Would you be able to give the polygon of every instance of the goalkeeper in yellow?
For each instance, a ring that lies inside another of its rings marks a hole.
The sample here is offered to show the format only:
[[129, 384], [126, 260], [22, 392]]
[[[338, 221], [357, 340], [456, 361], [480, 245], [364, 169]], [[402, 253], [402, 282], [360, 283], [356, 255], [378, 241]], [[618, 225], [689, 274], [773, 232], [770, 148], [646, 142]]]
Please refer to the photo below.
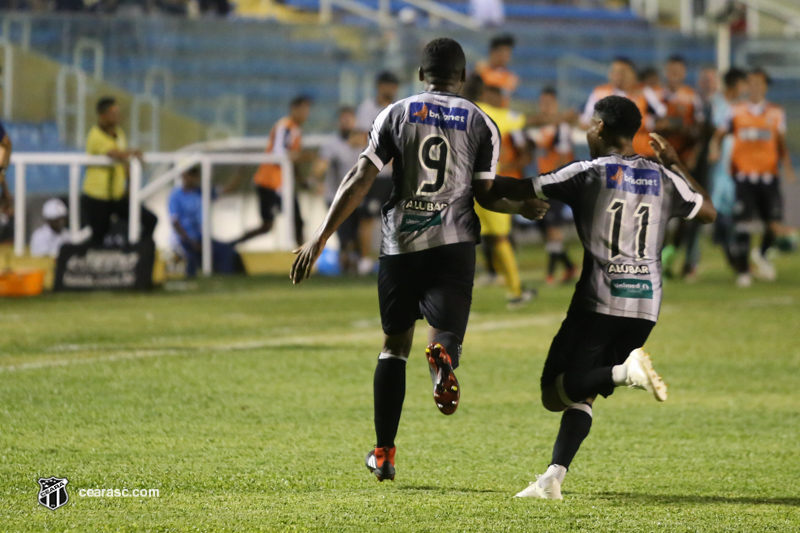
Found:
[[[484, 84], [479, 76], [473, 75], [465, 85], [464, 96], [473, 101], [495, 122], [501, 135], [501, 145], [497, 170], [497, 174], [522, 179], [524, 169], [532, 160], [533, 148], [525, 133], [526, 121], [524, 116], [503, 107], [503, 95], [500, 88]], [[488, 211], [476, 203], [475, 208], [481, 223], [481, 235], [488, 272], [493, 271], [502, 276], [508, 291], [508, 308], [513, 310], [524, 306], [536, 296], [534, 291], [523, 288], [515, 255], [509, 237], [512, 225], [512, 215]]]

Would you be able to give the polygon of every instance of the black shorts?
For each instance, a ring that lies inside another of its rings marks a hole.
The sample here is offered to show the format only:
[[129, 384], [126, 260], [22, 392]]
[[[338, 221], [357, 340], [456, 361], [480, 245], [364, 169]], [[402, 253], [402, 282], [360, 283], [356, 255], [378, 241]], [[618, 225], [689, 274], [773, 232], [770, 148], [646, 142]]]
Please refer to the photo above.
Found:
[[411, 328], [416, 321], [424, 317], [432, 327], [456, 334], [462, 342], [466, 331], [471, 306], [475, 269], [475, 243], [457, 243], [418, 252], [380, 257], [378, 287], [380, 308], [383, 330], [386, 335], [400, 334]]
[[[573, 371], [584, 372], [597, 368], [616, 365], [625, 361], [631, 351], [644, 345], [656, 322], [643, 319], [619, 317], [590, 312], [570, 310], [560, 329], [552, 343], [546, 360], [541, 378], [542, 389], [553, 385], [560, 374]], [[613, 391], [613, 387], [600, 393], [605, 397], [611, 395]]]
[[539, 222], [539, 224], [542, 230], [552, 227], [560, 227], [565, 225], [569, 222], [568, 218], [564, 216], [565, 204], [562, 202], [555, 200], [549, 200], [550, 207], [543, 217]]
[[783, 201], [778, 178], [774, 178], [768, 183], [760, 180], [754, 183], [748, 180], [736, 181], [736, 203], [734, 207], [734, 217], [737, 222], [759, 220], [766, 222], [781, 221], [783, 217]]
[[361, 216], [365, 218], [376, 218], [380, 216], [382, 207], [389, 201], [393, 190], [393, 181], [389, 178], [378, 177], [374, 180], [373, 184], [364, 199], [359, 209]]
[[281, 198], [277, 191], [256, 185], [256, 190], [258, 195], [260, 215], [263, 222], [273, 222], [276, 217], [281, 211]]

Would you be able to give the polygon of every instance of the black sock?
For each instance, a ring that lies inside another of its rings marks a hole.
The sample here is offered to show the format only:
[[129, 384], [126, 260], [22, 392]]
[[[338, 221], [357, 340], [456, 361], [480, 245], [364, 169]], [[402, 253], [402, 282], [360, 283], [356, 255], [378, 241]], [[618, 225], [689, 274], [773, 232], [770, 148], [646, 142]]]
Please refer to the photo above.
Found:
[[574, 265], [570, 259], [569, 258], [566, 251], [565, 251], [561, 253], [561, 259], [565, 267], [569, 270], [573, 269]]
[[552, 253], [548, 253], [548, 259], [547, 274], [552, 275], [554, 274], [558, 258], [558, 254]]
[[580, 402], [588, 398], [601, 394], [605, 396], [609, 395], [613, 390], [615, 386], [612, 375], [612, 367], [609, 366], [591, 370], [587, 372], [575, 373], [577, 372], [567, 372], [563, 374], [563, 389], [569, 399], [575, 402]]
[[441, 332], [434, 337], [433, 342], [441, 344], [445, 349], [447, 353], [451, 358], [453, 370], [459, 366], [461, 350], [461, 340], [456, 334], [448, 332]]
[[764, 234], [762, 240], [760, 249], [762, 257], [766, 257], [767, 250], [773, 246], [775, 242], [775, 233], [768, 229]]
[[391, 358], [379, 359], [374, 376], [374, 416], [378, 447], [393, 447], [399, 424], [405, 393], [406, 371], [406, 360], [399, 358]]
[[748, 273], [750, 271], [749, 264], [749, 257], [751, 241], [751, 237], [749, 233], [741, 232], [736, 234], [735, 238], [730, 247], [732, 257], [734, 261], [736, 270], [740, 274]]
[[567, 410], [563, 413], [559, 432], [553, 449], [552, 464], [563, 466], [568, 469], [579, 448], [584, 440], [589, 434], [592, 424], [591, 406], [582, 402], [579, 409], [574, 407]]

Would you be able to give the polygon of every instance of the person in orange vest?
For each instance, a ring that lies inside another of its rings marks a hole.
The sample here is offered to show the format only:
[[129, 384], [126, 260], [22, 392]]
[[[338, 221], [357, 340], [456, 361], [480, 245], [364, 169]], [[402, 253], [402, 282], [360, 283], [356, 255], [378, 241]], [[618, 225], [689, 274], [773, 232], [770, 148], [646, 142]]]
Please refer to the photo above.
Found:
[[[313, 102], [312, 98], [303, 94], [294, 98], [290, 103], [289, 114], [278, 121], [271, 129], [265, 153], [272, 154], [287, 154], [293, 163], [302, 162], [302, 133], [301, 128], [308, 118]], [[259, 210], [262, 221], [261, 225], [248, 231], [232, 244], [239, 244], [255, 237], [269, 232], [273, 227], [275, 218], [280, 211], [282, 200], [280, 192], [283, 179], [280, 164], [261, 164], [257, 170], [253, 180], [255, 185], [259, 200]], [[303, 223], [298, 204], [296, 194], [293, 199], [286, 199], [294, 202], [295, 238], [299, 246], [303, 241]]]
[[[728, 133], [732, 134], [734, 141], [731, 159], [731, 173], [736, 183], [736, 203], [734, 207], [734, 215], [736, 236], [731, 251], [738, 274], [737, 285], [747, 288], [752, 283], [750, 261], [754, 263], [756, 276], [767, 281], [774, 281], [776, 277], [775, 269], [765, 254], [775, 243], [776, 237], [786, 235], [787, 229], [782, 225], [783, 213], [783, 200], [779, 183], [781, 170], [786, 181], [793, 184], [796, 180], [786, 142], [786, 113], [781, 107], [766, 100], [766, 96], [771, 79], [763, 69], [755, 69], [748, 74], [748, 100], [733, 105], [724, 126], [716, 132], [709, 158], [714, 162], [719, 158], [721, 138]], [[763, 222], [766, 226], [760, 248], [750, 250], [753, 225], [757, 220]]]
[[[543, 120], [551, 123], [534, 130], [532, 136], [536, 146], [537, 156], [537, 171], [539, 175], [551, 173], [574, 160], [574, 148], [572, 140], [572, 127], [567, 121], [562, 121], [556, 89], [552, 87], [545, 87], [539, 97], [539, 112]], [[564, 203], [551, 199], [549, 209], [540, 223], [546, 239], [545, 249], [548, 253], [548, 262], [546, 280], [548, 285], [555, 285], [555, 271], [558, 264], [562, 263], [565, 268], [562, 283], [568, 283], [574, 279], [576, 271], [575, 266], [568, 256], [564, 243], [563, 228], [569, 224], [571, 219], [569, 208]]]
[[[687, 73], [685, 61], [681, 56], [670, 56], [665, 66], [666, 85], [657, 93], [665, 104], [667, 113], [658, 131], [673, 146], [687, 168], [696, 169], [701, 129], [705, 121], [703, 103], [696, 91], [685, 83]], [[678, 247], [685, 245], [687, 254], [681, 275], [690, 281], [695, 277], [697, 263], [699, 259], [699, 244], [697, 232], [701, 226], [697, 223], [682, 219], [669, 243], [662, 251], [662, 258], [665, 277], [671, 278], [673, 274], [673, 265]], [[694, 173], [702, 185], [706, 185], [703, 173]]]
[[645, 157], [653, 158], [655, 154], [651, 146], [649, 134], [656, 130], [657, 121], [666, 116], [666, 108], [651, 88], [640, 85], [633, 61], [625, 57], [617, 57], [611, 63], [608, 74], [608, 83], [595, 88], [588, 99], [579, 123], [584, 129], [588, 129], [594, 112], [594, 106], [601, 99], [611, 95], [622, 96], [631, 100], [637, 105], [643, 118], [642, 125], [633, 140], [633, 146], [637, 153]]
[[475, 70], [480, 76], [486, 86], [500, 88], [502, 95], [502, 107], [509, 107], [512, 95], [519, 86], [519, 77], [508, 68], [513, 56], [513, 51], [515, 44], [515, 38], [509, 34], [502, 34], [494, 37], [490, 42], [488, 60], [479, 62], [475, 65]]
[[694, 167], [697, 146], [701, 127], [705, 119], [702, 102], [697, 92], [685, 83], [687, 74], [685, 60], [680, 56], [675, 55], [668, 59], [665, 69], [667, 83], [661, 95], [666, 106], [666, 113], [665, 128], [661, 128], [661, 133], [674, 147], [684, 163], [689, 169]]

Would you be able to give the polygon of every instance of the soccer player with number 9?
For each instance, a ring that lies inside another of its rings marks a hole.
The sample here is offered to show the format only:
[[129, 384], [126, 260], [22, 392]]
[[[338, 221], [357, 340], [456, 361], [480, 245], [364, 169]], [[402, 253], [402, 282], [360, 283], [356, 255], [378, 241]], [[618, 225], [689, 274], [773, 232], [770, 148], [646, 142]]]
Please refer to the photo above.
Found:
[[382, 237], [378, 289], [384, 340], [374, 377], [374, 411], [377, 442], [365, 461], [368, 468], [381, 481], [395, 478], [395, 443], [405, 392], [405, 370], [413, 339], [416, 320], [424, 317], [430, 325], [426, 355], [432, 376], [434, 402], [445, 416], [456, 412], [461, 392], [454, 371], [458, 366], [471, 305], [475, 265], [475, 247], [481, 229], [474, 207], [474, 200], [487, 209], [538, 219], [544, 215], [548, 204], [537, 199], [511, 201], [487, 194], [495, 177], [500, 141], [498, 129], [489, 117], [475, 105], [457, 94], [466, 77], [464, 52], [459, 44], [451, 39], [437, 39], [426, 45], [419, 74], [426, 87], [422, 93], [392, 104], [377, 116], [372, 128], [369, 145], [356, 165], [343, 180], [326, 218], [314, 237], [300, 248], [290, 276], [295, 284], [308, 277], [328, 238], [360, 203], [380, 170], [392, 161], [393, 193], [382, 211]]

